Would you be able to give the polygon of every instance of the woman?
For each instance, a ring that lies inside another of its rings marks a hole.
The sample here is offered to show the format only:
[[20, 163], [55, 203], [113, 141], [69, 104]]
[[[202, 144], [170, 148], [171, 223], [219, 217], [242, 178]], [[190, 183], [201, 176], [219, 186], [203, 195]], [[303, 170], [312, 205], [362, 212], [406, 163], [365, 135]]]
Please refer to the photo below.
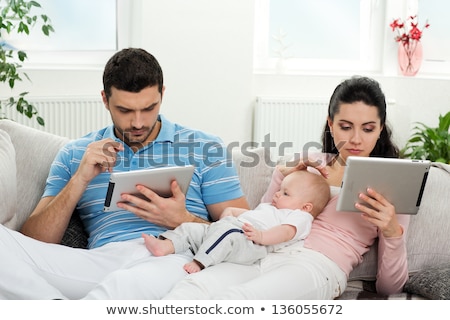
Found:
[[[354, 77], [339, 84], [330, 99], [328, 115], [322, 138], [324, 153], [322, 159], [330, 159], [329, 154], [333, 154], [330, 161], [326, 161], [326, 166], [316, 167], [326, 177], [334, 196], [320, 215], [314, 221], [310, 235], [306, 239], [303, 246], [293, 245], [270, 255], [259, 263], [251, 266], [242, 266], [224, 263], [190, 276], [181, 281], [165, 298], [170, 299], [332, 299], [337, 297], [345, 290], [349, 273], [362, 261], [362, 257], [378, 237], [378, 268], [376, 286], [379, 294], [393, 294], [401, 291], [408, 278], [405, 237], [409, 221], [409, 215], [396, 215], [394, 206], [374, 190], [368, 189], [366, 194], [361, 194], [360, 199], [369, 206], [358, 204], [354, 205], [363, 214], [336, 211], [337, 196], [345, 168], [345, 162], [348, 156], [357, 156], [398, 157], [398, 150], [391, 140], [391, 133], [386, 124], [386, 104], [384, 95], [378, 83], [371, 79], [363, 77]], [[281, 182], [285, 176], [294, 170], [301, 170], [320, 162], [314, 161], [302, 161], [295, 168], [279, 167], [274, 171], [271, 183], [262, 201], [269, 199], [279, 188]]]

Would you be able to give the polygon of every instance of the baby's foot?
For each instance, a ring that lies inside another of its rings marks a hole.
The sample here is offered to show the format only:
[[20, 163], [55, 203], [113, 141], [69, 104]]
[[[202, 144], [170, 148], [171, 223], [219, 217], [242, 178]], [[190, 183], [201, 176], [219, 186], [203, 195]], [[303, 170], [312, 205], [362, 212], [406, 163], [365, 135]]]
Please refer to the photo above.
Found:
[[145, 245], [148, 250], [155, 256], [164, 256], [175, 252], [172, 244], [170, 240], [164, 239], [166, 240], [159, 239], [153, 236], [145, 234], [141, 234], [144, 239]]
[[187, 273], [192, 274], [190, 273], [195, 273], [201, 271], [202, 269], [198, 263], [194, 261], [190, 261], [192, 262], [187, 263], [184, 265], [184, 269]]

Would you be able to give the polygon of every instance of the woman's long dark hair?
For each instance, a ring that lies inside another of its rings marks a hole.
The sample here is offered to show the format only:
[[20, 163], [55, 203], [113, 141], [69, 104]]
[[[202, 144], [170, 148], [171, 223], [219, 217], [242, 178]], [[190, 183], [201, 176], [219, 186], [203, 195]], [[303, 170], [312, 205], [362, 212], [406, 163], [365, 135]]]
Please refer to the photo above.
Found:
[[[345, 103], [350, 104], [356, 102], [362, 102], [369, 106], [373, 106], [377, 108], [379, 117], [383, 128], [375, 146], [370, 155], [372, 157], [378, 157], [399, 158], [399, 150], [392, 140], [392, 132], [386, 122], [386, 103], [385, 96], [378, 82], [370, 78], [355, 76], [344, 81], [337, 86], [330, 99], [328, 111], [329, 118], [334, 122], [334, 116], [339, 113], [341, 104]], [[328, 123], [326, 121], [322, 135], [322, 152], [329, 153], [338, 153], [329, 129]]]

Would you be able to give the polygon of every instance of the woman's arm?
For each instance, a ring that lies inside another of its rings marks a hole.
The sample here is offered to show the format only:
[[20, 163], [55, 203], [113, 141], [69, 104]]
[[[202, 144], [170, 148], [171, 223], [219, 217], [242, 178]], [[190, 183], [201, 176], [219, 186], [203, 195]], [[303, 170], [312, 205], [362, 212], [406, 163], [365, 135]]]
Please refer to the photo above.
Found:
[[401, 292], [408, 278], [407, 256], [405, 239], [407, 229], [409, 225], [410, 215], [396, 214], [395, 207], [380, 194], [369, 187], [366, 194], [360, 194], [360, 199], [367, 203], [369, 206], [362, 204], [356, 204], [356, 207], [363, 212], [363, 218], [377, 226], [379, 242], [378, 245], [378, 267], [376, 287], [378, 293], [387, 295]]
[[380, 231], [378, 247], [378, 268], [376, 286], [378, 293], [390, 295], [389, 294], [401, 292], [408, 278], [407, 252], [406, 247], [406, 233], [410, 219], [410, 215], [398, 215], [398, 221], [403, 229], [403, 233], [400, 237], [386, 238]]

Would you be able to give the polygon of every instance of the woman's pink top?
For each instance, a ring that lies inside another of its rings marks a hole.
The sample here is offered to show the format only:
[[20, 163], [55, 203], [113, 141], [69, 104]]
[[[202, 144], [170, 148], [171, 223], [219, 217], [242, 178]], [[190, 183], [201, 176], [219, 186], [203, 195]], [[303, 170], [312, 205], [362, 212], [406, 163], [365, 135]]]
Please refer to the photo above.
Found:
[[[364, 220], [358, 212], [340, 212], [336, 210], [338, 195], [334, 195], [331, 199], [325, 209], [316, 218], [313, 222], [311, 231], [303, 246], [322, 253], [333, 261], [348, 275], [356, 266], [362, 262], [362, 255], [367, 252], [378, 236], [378, 266], [376, 286], [379, 294], [392, 294], [401, 292], [405, 283], [408, 279], [407, 258], [405, 238], [410, 216], [401, 214], [396, 217], [403, 229], [403, 235], [399, 237], [385, 238], [374, 225]], [[266, 193], [262, 198], [262, 202], [267, 202], [271, 200], [274, 193], [280, 189], [280, 184], [285, 176], [277, 169], [273, 173], [272, 180]]]

